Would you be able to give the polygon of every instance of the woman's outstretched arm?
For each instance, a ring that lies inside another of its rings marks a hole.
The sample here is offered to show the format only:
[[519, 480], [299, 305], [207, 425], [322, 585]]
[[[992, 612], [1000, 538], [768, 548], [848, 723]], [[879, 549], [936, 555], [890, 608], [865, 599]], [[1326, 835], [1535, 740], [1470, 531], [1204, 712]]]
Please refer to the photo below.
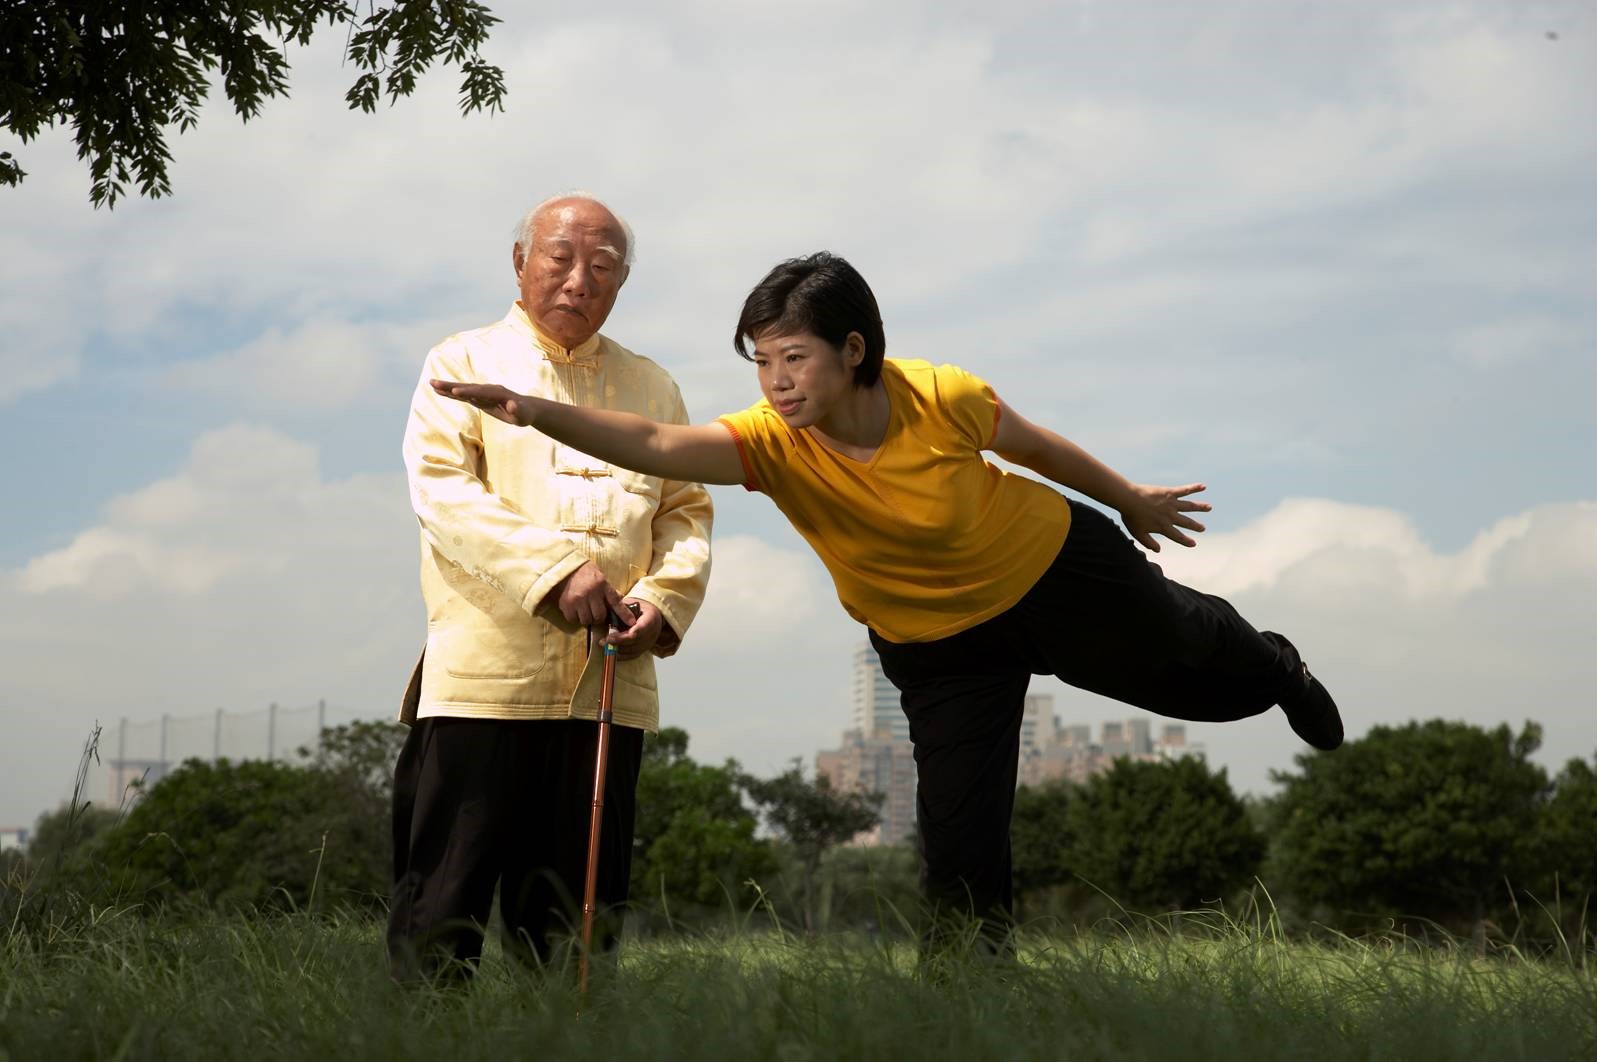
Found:
[[740, 484], [745, 480], [741, 459], [731, 434], [722, 424], [680, 425], [654, 421], [636, 414], [578, 406], [516, 393], [496, 384], [461, 383], [434, 379], [430, 383], [439, 394], [463, 401], [508, 424], [531, 427], [595, 458], [642, 474], [683, 481], [718, 484]]
[[1132, 537], [1151, 552], [1159, 552], [1160, 546], [1153, 534], [1159, 534], [1188, 547], [1197, 544], [1183, 529], [1202, 533], [1205, 527], [1187, 513], [1211, 511], [1211, 505], [1187, 497], [1206, 488], [1201, 482], [1174, 488], [1132, 483], [1068, 439], [1026, 420], [1000, 400], [999, 424], [990, 448], [1001, 456], [1117, 510]]

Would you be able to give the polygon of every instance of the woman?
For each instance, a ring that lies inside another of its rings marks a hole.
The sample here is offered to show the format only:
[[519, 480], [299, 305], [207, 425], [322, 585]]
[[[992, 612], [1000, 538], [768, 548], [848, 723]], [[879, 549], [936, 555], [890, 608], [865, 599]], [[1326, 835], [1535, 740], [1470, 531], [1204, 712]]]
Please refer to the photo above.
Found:
[[746, 298], [734, 347], [756, 365], [763, 401], [706, 425], [682, 426], [514, 394], [499, 385], [433, 381], [434, 388], [511, 424], [529, 426], [614, 465], [671, 479], [742, 485], [769, 495], [826, 564], [848, 614], [867, 626], [887, 677], [900, 689], [917, 763], [923, 889], [936, 914], [977, 917], [987, 940], [1001, 939], [1012, 909], [1009, 836], [1024, 699], [1031, 674], [1043, 674], [1166, 716], [1207, 721], [1242, 719], [1280, 704], [1294, 730], [1315, 748], [1334, 749], [1343, 739], [1336, 705], [1284, 637], [1252, 628], [1227, 602], [1166, 579], [1102, 513], [1035, 481], [999, 470], [982, 457], [986, 449], [1112, 507], [1136, 542], [1157, 553], [1155, 534], [1192, 547], [1202, 483], [1170, 488], [1133, 484], [1065, 439], [1022, 418], [977, 378], [953, 366], [884, 358], [885, 340], [876, 300], [862, 277], [842, 258], [821, 253], [778, 264]]

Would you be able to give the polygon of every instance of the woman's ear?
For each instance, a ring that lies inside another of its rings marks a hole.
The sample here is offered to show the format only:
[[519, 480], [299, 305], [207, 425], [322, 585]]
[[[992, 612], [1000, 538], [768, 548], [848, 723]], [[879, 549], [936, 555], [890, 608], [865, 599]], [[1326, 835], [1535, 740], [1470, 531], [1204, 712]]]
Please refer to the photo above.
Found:
[[845, 365], [856, 369], [862, 362], [865, 354], [865, 342], [863, 336], [857, 332], [850, 332], [845, 339], [843, 352]]

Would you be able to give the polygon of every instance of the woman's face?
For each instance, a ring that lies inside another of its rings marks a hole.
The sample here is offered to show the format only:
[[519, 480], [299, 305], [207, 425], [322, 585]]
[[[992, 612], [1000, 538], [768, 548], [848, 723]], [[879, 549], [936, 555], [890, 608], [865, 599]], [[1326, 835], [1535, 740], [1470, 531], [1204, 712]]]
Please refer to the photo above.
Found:
[[858, 333], [850, 333], [841, 349], [808, 332], [790, 335], [763, 334], [755, 340], [753, 357], [763, 395], [789, 426], [796, 429], [811, 426], [824, 419], [834, 406], [852, 390], [854, 369], [863, 358], [864, 342]]

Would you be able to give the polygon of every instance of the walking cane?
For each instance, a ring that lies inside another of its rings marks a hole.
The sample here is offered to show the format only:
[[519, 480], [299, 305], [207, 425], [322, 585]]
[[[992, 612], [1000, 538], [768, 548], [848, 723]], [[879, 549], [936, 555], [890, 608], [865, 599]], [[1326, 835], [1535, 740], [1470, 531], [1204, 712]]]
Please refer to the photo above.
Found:
[[[585, 998], [588, 985], [588, 971], [595, 910], [604, 792], [607, 769], [616, 664], [616, 649], [607, 639], [603, 648], [604, 657], [600, 701], [597, 719], [597, 736], [594, 785], [582, 913], [582, 941], [578, 961], [579, 994]], [[612, 613], [608, 627], [615, 629], [621, 626], [618, 618]], [[640, 611], [637, 605], [628, 603], [635, 616]]]

